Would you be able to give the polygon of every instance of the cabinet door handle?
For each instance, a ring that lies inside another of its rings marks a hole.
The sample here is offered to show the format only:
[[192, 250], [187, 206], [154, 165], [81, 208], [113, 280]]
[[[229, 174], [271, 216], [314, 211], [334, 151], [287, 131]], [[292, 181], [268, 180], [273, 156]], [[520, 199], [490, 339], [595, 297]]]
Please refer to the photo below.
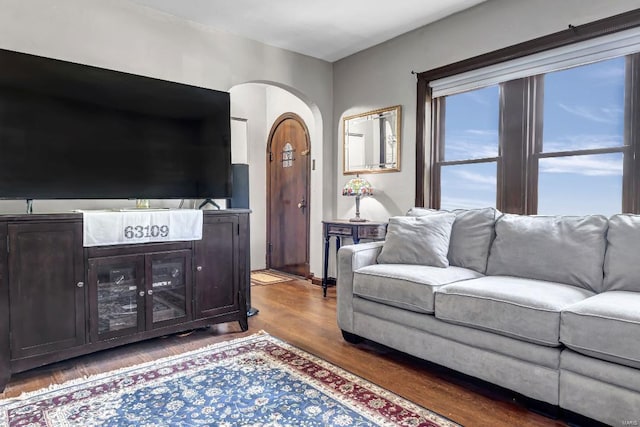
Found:
[[153, 293], [153, 290], [149, 289], [151, 290], [148, 290], [147, 294], [150, 295], [154, 294]]
[[77, 287], [79, 288], [83, 288], [84, 286], [84, 282], [81, 281], [77, 283]]
[[202, 266], [197, 266], [196, 269], [198, 271], [202, 271]]
[[145, 295], [145, 291], [140, 291], [139, 294], [139, 296], [144, 297]]

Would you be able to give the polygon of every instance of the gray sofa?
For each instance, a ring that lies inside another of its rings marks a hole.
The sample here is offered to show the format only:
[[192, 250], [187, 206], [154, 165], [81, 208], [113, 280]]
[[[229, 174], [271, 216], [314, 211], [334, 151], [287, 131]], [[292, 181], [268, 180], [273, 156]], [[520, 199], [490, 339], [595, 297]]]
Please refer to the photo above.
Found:
[[338, 252], [337, 281], [338, 323], [348, 341], [355, 342], [362, 337], [515, 391], [523, 395], [611, 425], [640, 422], [640, 215], [561, 217], [503, 215], [492, 208], [443, 212], [413, 207], [406, 217], [391, 217], [386, 241], [344, 246]]

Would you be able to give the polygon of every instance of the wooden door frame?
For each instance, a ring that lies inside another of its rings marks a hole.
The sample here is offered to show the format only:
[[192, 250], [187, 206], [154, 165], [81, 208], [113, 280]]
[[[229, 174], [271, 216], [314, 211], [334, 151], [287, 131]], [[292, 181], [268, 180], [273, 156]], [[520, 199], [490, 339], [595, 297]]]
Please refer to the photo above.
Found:
[[266, 267], [271, 269], [271, 251], [268, 249], [271, 242], [271, 184], [271, 148], [275, 132], [282, 122], [288, 119], [296, 120], [304, 130], [306, 147], [305, 150], [308, 154], [297, 158], [306, 158], [305, 164], [307, 177], [306, 190], [307, 197], [306, 218], [306, 227], [307, 231], [306, 235], [305, 256], [305, 277], [310, 279], [310, 214], [311, 198], [310, 189], [311, 173], [310, 137], [308, 129], [303, 119], [298, 115], [292, 112], [288, 112], [280, 115], [274, 122], [272, 126], [268, 137], [266, 151], [266, 161], [267, 165], [266, 169], [267, 181], [267, 216], [266, 214], [267, 228], [266, 257]]

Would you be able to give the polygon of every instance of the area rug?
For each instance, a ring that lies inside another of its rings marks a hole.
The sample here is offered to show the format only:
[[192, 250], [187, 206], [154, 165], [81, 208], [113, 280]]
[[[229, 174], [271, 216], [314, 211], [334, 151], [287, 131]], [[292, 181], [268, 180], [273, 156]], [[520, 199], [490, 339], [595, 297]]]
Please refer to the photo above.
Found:
[[269, 271], [261, 271], [257, 272], [251, 272], [251, 280], [252, 284], [259, 285], [266, 285], [285, 282], [293, 280], [291, 277], [273, 272]]
[[0, 426], [23, 426], [184, 426], [432, 426], [458, 426], [453, 422], [265, 333], [260, 333], [168, 358], [54, 386], [7, 400], [0, 400]]

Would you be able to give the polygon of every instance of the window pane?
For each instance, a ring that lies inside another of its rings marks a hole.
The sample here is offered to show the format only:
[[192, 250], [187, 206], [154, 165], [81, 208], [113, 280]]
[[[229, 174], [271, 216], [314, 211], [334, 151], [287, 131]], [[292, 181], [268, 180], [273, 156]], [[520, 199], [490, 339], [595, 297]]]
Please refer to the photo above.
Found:
[[608, 216], [621, 212], [622, 204], [622, 186], [623, 154], [619, 153], [612, 154], [575, 156], [539, 159], [538, 213], [544, 215], [571, 215], [602, 214]]
[[498, 156], [499, 94], [499, 88], [497, 85], [464, 93], [448, 96], [445, 100], [445, 122], [444, 161], [450, 161], [494, 157]]
[[479, 163], [458, 165], [442, 166], [441, 171], [441, 209], [459, 209], [464, 208], [495, 207], [496, 203], [496, 187], [497, 166], [496, 162], [488, 162], [486, 163]]
[[621, 146], [623, 142], [625, 74], [625, 58], [622, 57], [557, 72], [550, 73], [544, 76], [543, 152], [555, 152]]

